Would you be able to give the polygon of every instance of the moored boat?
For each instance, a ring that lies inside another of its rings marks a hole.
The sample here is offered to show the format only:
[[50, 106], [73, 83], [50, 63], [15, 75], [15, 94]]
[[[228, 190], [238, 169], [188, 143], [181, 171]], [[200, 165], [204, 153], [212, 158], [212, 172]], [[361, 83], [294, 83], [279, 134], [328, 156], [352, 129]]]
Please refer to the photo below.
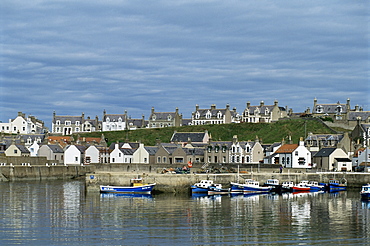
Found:
[[271, 178], [273, 179], [268, 179], [264, 184], [264, 186], [267, 186], [272, 187], [271, 191], [278, 192], [282, 191], [281, 190], [281, 185], [278, 179]]
[[208, 195], [214, 195], [218, 194], [222, 195], [225, 194], [229, 194], [231, 189], [232, 188], [223, 188], [221, 184], [215, 184], [208, 187]]
[[281, 185], [281, 191], [284, 192], [291, 192], [293, 189], [294, 184], [293, 181], [284, 181]]
[[142, 179], [140, 178], [134, 178], [136, 179], [131, 179], [131, 185], [129, 186], [119, 186], [105, 185], [101, 185], [100, 188], [100, 192], [105, 193], [127, 193], [146, 194], [151, 194], [152, 191], [156, 184], [157, 183], [148, 184], [144, 184]]
[[306, 185], [311, 188], [309, 189], [312, 191], [320, 191], [325, 189], [325, 186], [324, 185], [320, 185], [318, 182], [314, 181], [311, 181], [307, 184]]
[[310, 188], [311, 187], [307, 186], [307, 182], [303, 181], [304, 182], [301, 182], [293, 186], [293, 192], [300, 191], [310, 191]]
[[367, 185], [363, 185], [361, 189], [360, 194], [362, 199], [368, 199], [366, 200], [370, 199], [370, 184], [365, 184]]
[[327, 183], [326, 189], [330, 191], [343, 191], [347, 189], [347, 182], [344, 178], [341, 183], [339, 180], [329, 180], [328, 185]]
[[244, 184], [243, 185], [243, 193], [256, 193], [261, 192], [263, 193], [271, 191], [274, 188], [271, 186], [260, 186], [259, 182], [254, 180], [249, 180]]
[[220, 186], [217, 184], [213, 184], [215, 183], [211, 180], [201, 180], [200, 182], [196, 183], [195, 184], [191, 186], [192, 193], [208, 193], [210, 185], [211, 186]]

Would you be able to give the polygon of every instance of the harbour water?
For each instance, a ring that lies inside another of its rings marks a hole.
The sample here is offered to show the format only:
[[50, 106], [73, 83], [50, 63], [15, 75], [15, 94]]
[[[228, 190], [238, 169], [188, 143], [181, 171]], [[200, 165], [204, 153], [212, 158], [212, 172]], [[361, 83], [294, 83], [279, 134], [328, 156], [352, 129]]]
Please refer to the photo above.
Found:
[[0, 213], [0, 245], [168, 245], [339, 245], [362, 245], [370, 243], [370, 203], [361, 200], [358, 190], [351, 190], [338, 193], [303, 193], [279, 195], [270, 194], [243, 196], [200, 196], [165, 194], [132, 197], [128, 196], [104, 195], [97, 192], [86, 192], [84, 181], [48, 181], [36, 182], [8, 182], [0, 183], [1, 196]]

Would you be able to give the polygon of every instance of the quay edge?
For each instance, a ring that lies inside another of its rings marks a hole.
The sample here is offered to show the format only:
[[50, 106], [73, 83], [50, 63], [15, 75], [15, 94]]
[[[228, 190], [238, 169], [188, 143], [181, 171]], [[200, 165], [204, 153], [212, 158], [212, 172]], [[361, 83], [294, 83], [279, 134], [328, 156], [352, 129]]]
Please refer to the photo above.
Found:
[[142, 177], [146, 183], [156, 183], [155, 192], [163, 193], [185, 193], [190, 192], [190, 186], [195, 183], [201, 180], [208, 179], [212, 180], [216, 183], [220, 183], [227, 188], [230, 184], [230, 182], [244, 181], [244, 179], [253, 179], [262, 183], [271, 178], [275, 178], [280, 180], [280, 182], [287, 181], [292, 181], [296, 184], [302, 180], [311, 180], [321, 182], [328, 182], [329, 179], [346, 180], [349, 188], [359, 188], [365, 184], [370, 183], [370, 174], [362, 173], [323, 172], [311, 173], [267, 173], [245, 173], [241, 174], [233, 173], [220, 174], [204, 173], [176, 174], [147, 173], [121, 172], [110, 172], [99, 171], [86, 175], [86, 187], [88, 191], [99, 191], [99, 185], [120, 185], [124, 186], [129, 185], [130, 179], [137, 177]]

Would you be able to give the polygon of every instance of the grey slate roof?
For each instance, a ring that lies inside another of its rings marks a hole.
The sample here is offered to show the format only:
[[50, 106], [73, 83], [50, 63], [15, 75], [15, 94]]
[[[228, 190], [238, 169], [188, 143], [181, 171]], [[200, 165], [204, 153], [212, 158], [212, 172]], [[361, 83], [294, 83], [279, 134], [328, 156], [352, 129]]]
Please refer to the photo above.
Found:
[[366, 119], [370, 118], [370, 111], [353, 111], [349, 112], [348, 116], [348, 120], [351, 121], [357, 121], [357, 118], [360, 117], [361, 119], [361, 121], [365, 121]]
[[123, 123], [125, 120], [125, 115], [123, 114], [105, 114], [103, 117], [102, 121], [106, 122], [106, 121], [108, 117], [110, 121], [114, 122], [118, 122], [120, 118], [121, 119]]
[[144, 147], [144, 148], [149, 154], [150, 155], [155, 155], [158, 150], [158, 147], [148, 146], [149, 147]]
[[63, 149], [58, 145], [56, 144], [54, 145], [47, 145], [53, 153], [64, 153]]
[[15, 146], [22, 152], [20, 153], [30, 153], [30, 152], [24, 145], [20, 145], [16, 144]]
[[321, 149], [316, 153], [314, 157], [328, 157], [337, 149], [335, 148], [323, 148]]
[[[248, 112], [250, 115], [254, 115], [257, 110], [259, 113], [260, 114], [265, 114], [267, 108], [268, 112], [268, 114], [273, 110], [274, 106], [275, 105], [262, 105], [264, 106], [259, 105], [257, 106], [250, 106], [244, 110], [244, 112]], [[282, 107], [278, 106], [280, 107], [278, 107], [280, 111], [286, 111], [286, 108]]]
[[124, 149], [120, 149], [123, 154], [126, 155], [133, 155], [133, 153], [137, 150], [135, 149], [130, 149], [122, 148]]
[[205, 136], [206, 133], [204, 132], [175, 132], [172, 136], [170, 142], [188, 142], [190, 138], [191, 143], [192, 142], [203, 142], [203, 140]]
[[77, 120], [78, 121], [81, 123], [83, 123], [84, 118], [83, 120], [82, 116], [55, 116], [53, 119], [53, 123], [56, 123], [57, 119], [58, 120], [63, 124], [67, 121], [71, 121], [71, 124], [75, 124]]
[[320, 114], [335, 114], [339, 112], [338, 109], [338, 108], [342, 108], [341, 109], [340, 113], [343, 114], [347, 113], [347, 105], [345, 104], [340, 104], [339, 102], [335, 104], [321, 104], [317, 103], [315, 108], [313, 108], [313, 113], [319, 113], [318, 110], [318, 108], [321, 108], [321, 110]]

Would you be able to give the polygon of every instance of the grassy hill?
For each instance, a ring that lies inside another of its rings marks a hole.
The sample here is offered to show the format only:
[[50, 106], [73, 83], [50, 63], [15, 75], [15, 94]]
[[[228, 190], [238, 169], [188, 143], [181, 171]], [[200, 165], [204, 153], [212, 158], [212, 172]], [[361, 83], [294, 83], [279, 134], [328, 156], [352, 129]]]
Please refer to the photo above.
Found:
[[[141, 129], [129, 131], [125, 131], [103, 132], [104, 136], [108, 139], [108, 144], [118, 141], [123, 142], [127, 141], [134, 142], [141, 142], [148, 146], [155, 146], [157, 138], [162, 142], [169, 142], [174, 131], [181, 132], [204, 132], [206, 129], [212, 137], [212, 140], [231, 141], [234, 135], [237, 135], [240, 141], [253, 140], [258, 136], [262, 141], [264, 143], [280, 142], [283, 138], [288, 139], [289, 135], [294, 143], [298, 143], [300, 137], [304, 137], [310, 132], [317, 134], [322, 134], [337, 133], [318, 120], [292, 119], [288, 119], [272, 123], [247, 123], [233, 124], [211, 125], [188, 126], [148, 129]], [[79, 136], [92, 137], [101, 137], [102, 132], [95, 132], [91, 133], [80, 133]]]

